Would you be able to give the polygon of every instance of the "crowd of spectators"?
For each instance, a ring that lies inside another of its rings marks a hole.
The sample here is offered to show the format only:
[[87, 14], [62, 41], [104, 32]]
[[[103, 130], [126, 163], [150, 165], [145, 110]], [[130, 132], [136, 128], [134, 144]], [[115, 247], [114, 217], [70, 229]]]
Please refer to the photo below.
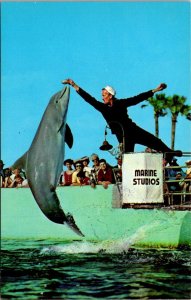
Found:
[[[66, 166], [67, 170], [63, 171], [60, 178], [60, 186], [79, 186], [90, 185], [93, 189], [97, 185], [101, 185], [105, 188], [107, 188], [109, 184], [113, 184], [117, 181], [121, 181], [121, 178], [115, 176], [114, 168], [107, 163], [105, 159], [100, 159], [97, 154], [93, 153], [90, 157], [86, 156], [75, 160], [70, 159], [64, 160], [64, 166]], [[120, 165], [117, 165], [117, 171], [121, 170], [121, 162]], [[91, 166], [89, 165], [91, 160]], [[122, 177], [122, 171], [121, 174]]]
[[3, 168], [4, 166], [4, 164], [2, 160], [0, 160], [0, 167], [1, 183], [1, 188], [11, 188], [18, 187], [28, 187], [28, 182], [24, 171], [20, 169], [13, 169], [13, 170], [10, 168]]
[[[111, 166], [104, 158], [100, 159], [97, 154], [93, 153], [89, 158], [89, 156], [85, 156], [81, 158], [74, 160], [70, 158], [65, 160], [63, 163], [64, 169], [60, 177], [58, 184], [60, 186], [83, 186], [90, 185], [93, 189], [97, 185], [101, 185], [106, 189], [110, 183], [111, 184], [122, 181], [122, 158], [120, 155], [117, 159], [117, 163], [116, 166]], [[184, 170], [177, 164], [177, 159], [173, 159], [169, 164], [164, 158], [163, 162], [166, 185], [164, 186], [165, 192], [169, 193], [191, 192], [191, 160], [186, 161], [186, 170], [182, 171]], [[1, 187], [5, 188], [24, 187], [28, 187], [27, 179], [24, 171], [20, 169], [16, 169], [4, 168], [4, 164], [2, 160], [0, 160]], [[146, 147], [145, 152], [148, 153], [153, 153], [152, 149]]]
[[[171, 163], [167, 163], [164, 159], [164, 164], [165, 168], [164, 171], [165, 183], [166, 181], [165, 188], [166, 195], [174, 193], [173, 198], [174, 202], [179, 202], [181, 192], [182, 194], [191, 193], [191, 160], [189, 160], [185, 162], [186, 166], [185, 170], [182, 169], [177, 162], [177, 159], [173, 159]], [[190, 200], [191, 196], [187, 194], [186, 199]]]
[[[98, 155], [93, 153], [90, 157], [86, 156], [75, 160], [71, 159], [66, 159], [63, 163], [64, 169], [60, 177], [58, 185], [61, 186], [82, 186], [89, 185], [94, 188], [98, 185], [103, 185], [104, 188], [107, 188], [109, 184], [112, 184], [116, 182], [121, 180], [121, 176], [116, 177], [114, 173], [114, 168], [107, 163], [105, 159], [99, 159]], [[1, 188], [12, 188], [29, 187], [27, 179], [24, 171], [20, 169], [16, 169], [12, 170], [11, 168], [4, 168], [4, 164], [2, 160], [0, 160]], [[117, 170], [121, 168], [121, 163], [117, 165]], [[91, 166], [89, 165], [91, 160]], [[122, 171], [120, 174], [122, 175]]]
[[[182, 169], [177, 162], [177, 159], [173, 158], [170, 163], [164, 158], [163, 158], [164, 178], [165, 182], [164, 185], [164, 189], [165, 193], [182, 193], [191, 192], [191, 181], [189, 181], [191, 178], [191, 160], [189, 160], [185, 162], [186, 167], [186, 171]], [[146, 153], [156, 153], [156, 151], [152, 149], [147, 147], [145, 150]]]

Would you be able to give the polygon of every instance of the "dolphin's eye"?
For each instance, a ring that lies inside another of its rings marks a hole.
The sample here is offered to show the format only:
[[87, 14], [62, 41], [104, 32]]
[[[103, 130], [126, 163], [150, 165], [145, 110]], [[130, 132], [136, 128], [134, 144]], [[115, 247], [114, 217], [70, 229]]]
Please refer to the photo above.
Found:
[[58, 100], [56, 100], [56, 103], [58, 103]]

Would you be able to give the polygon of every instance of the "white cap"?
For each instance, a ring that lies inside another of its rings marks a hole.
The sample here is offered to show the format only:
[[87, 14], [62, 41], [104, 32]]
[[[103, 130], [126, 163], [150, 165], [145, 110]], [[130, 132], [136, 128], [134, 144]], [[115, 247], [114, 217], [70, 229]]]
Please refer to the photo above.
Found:
[[115, 96], [116, 95], [116, 91], [110, 86], [105, 86], [107, 87], [102, 88], [108, 91], [111, 95]]

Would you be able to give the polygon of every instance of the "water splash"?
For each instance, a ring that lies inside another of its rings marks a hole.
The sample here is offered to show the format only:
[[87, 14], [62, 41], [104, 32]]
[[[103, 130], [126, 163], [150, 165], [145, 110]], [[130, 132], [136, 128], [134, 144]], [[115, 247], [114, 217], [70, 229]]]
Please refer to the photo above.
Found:
[[42, 255], [47, 255], [63, 253], [70, 254], [91, 253], [101, 253], [99, 252], [115, 254], [127, 252], [132, 245], [133, 245], [138, 241], [142, 240], [146, 235], [148, 230], [149, 231], [152, 227], [152, 231], [155, 226], [158, 226], [159, 222], [158, 221], [154, 222], [155, 223], [145, 225], [139, 228], [133, 235], [129, 236], [124, 236], [123, 238], [116, 240], [108, 240], [100, 242], [96, 242], [96, 243], [86, 241], [78, 242], [74, 242], [60, 246], [48, 246], [43, 248], [40, 253]]

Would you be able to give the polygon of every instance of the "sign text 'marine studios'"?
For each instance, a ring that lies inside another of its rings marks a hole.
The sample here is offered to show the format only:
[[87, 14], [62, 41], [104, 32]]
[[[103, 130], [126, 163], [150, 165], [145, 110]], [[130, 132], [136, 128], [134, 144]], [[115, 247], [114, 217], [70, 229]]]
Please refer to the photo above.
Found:
[[163, 203], [163, 182], [162, 159], [162, 154], [144, 153], [132, 153], [130, 154], [125, 154], [123, 160], [122, 173], [123, 171], [123, 203]]
[[159, 185], [159, 181], [160, 182], [157, 174], [157, 170], [155, 169], [148, 170], [140, 169], [142, 170], [139, 169], [135, 170], [135, 174], [133, 180], [133, 185]]

